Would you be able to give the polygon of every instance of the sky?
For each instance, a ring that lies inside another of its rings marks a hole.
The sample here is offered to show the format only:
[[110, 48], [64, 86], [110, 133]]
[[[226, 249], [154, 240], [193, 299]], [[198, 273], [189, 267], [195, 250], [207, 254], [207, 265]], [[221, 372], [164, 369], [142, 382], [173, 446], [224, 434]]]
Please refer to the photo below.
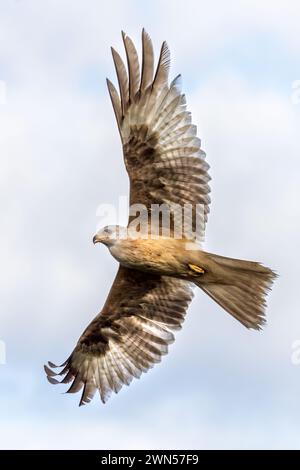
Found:
[[[0, 449], [279, 449], [300, 448], [300, 308], [298, 278], [299, 243], [300, 67], [299, 2], [295, 0], [166, 1], [109, 0], [0, 0], [0, 201], [1, 219], [0, 242]], [[119, 198], [128, 195], [128, 185], [117, 128], [105, 84], [106, 76], [116, 82], [110, 51], [112, 44], [123, 54], [120, 31], [124, 30], [140, 48], [142, 26], [151, 34], [157, 57], [161, 42], [166, 39], [172, 52], [171, 78], [182, 73], [183, 89], [211, 168], [212, 203], [206, 234], [205, 249], [222, 255], [260, 261], [278, 272], [279, 276], [268, 299], [267, 324], [262, 332], [248, 331], [201, 292], [197, 292], [183, 327], [162, 363], [111, 398], [104, 406], [97, 397], [87, 406], [78, 408], [78, 395], [63, 394], [64, 388], [50, 386], [44, 375], [43, 365], [48, 359], [59, 364], [67, 358], [83, 330], [103, 304], [117, 269], [117, 263], [103, 246], [93, 246], [92, 238], [99, 223], [98, 206], [104, 203], [118, 205]]]

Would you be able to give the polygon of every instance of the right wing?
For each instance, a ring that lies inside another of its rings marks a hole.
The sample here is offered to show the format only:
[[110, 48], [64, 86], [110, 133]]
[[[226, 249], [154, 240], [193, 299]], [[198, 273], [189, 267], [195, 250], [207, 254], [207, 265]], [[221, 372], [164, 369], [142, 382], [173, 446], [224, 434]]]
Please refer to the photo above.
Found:
[[[80, 405], [89, 403], [98, 389], [102, 401], [106, 402], [112, 391], [117, 393], [124, 384], [129, 385], [134, 377], [138, 378], [156, 363], [168, 352], [168, 345], [174, 341], [172, 330], [180, 329], [188, 306], [193, 296], [192, 288], [190, 283], [178, 279], [145, 273], [120, 266], [106, 302], [100, 314], [96, 316], [81, 336], [74, 350], [66, 362], [60, 366], [64, 368], [58, 373], [52, 370], [57, 367], [51, 362], [45, 369], [49, 381], [54, 384], [61, 383], [72, 383], [67, 393], [74, 393], [82, 390]], [[63, 376], [62, 380], [58, 381], [55, 376]]]

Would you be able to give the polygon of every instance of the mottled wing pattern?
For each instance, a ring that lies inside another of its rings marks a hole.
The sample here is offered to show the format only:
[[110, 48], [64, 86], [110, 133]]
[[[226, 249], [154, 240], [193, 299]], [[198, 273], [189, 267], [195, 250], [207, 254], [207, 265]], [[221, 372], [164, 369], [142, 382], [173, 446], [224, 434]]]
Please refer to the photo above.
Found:
[[[174, 341], [173, 331], [181, 328], [187, 308], [193, 296], [191, 285], [185, 281], [136, 271], [124, 267], [120, 267], [106, 302], [100, 314], [96, 316], [81, 336], [74, 350], [65, 363], [60, 366], [62, 370], [58, 373], [53, 370], [56, 366], [52, 363], [44, 367], [50, 383], [71, 383], [68, 393], [74, 393], [82, 390], [80, 405], [89, 403], [98, 389], [101, 399], [104, 403], [113, 391], [117, 393], [124, 384], [129, 385], [134, 377], [138, 378], [156, 363], [160, 362], [162, 356], [168, 353], [168, 345]], [[58, 380], [59, 375], [62, 379]]]
[[180, 76], [176, 77], [168, 86], [168, 77], [170, 56], [166, 42], [162, 44], [158, 65], [154, 75], [154, 60], [152, 42], [147, 34], [143, 29], [142, 38], [142, 62], [141, 73], [136, 50], [130, 38], [123, 33], [123, 39], [126, 51], [128, 74], [122, 59], [116, 51], [112, 49], [119, 87], [119, 95], [112, 83], [107, 79], [108, 87], [122, 140], [125, 163], [130, 179], [130, 204], [144, 204], [149, 211], [152, 204], [168, 204], [168, 206], [189, 204], [193, 232], [196, 230], [196, 209], [201, 223], [197, 227], [197, 236], [203, 237], [210, 203], [208, 165], [205, 161], [205, 154], [201, 148], [201, 143], [196, 134], [196, 126], [191, 123], [191, 115], [186, 109], [186, 100], [180, 89]]

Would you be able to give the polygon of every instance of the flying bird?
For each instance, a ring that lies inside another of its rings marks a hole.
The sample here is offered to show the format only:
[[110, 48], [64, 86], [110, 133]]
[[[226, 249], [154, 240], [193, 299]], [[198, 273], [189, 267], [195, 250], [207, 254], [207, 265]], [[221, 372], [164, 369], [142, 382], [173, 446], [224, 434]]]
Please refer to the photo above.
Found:
[[[270, 269], [257, 262], [234, 259], [213, 254], [204, 251], [195, 232], [204, 234], [210, 203], [208, 165], [189, 112], [186, 108], [186, 100], [180, 89], [180, 75], [168, 84], [170, 55], [167, 43], [163, 42], [155, 70], [152, 41], [144, 29], [142, 35], [142, 57], [141, 68], [134, 44], [128, 36], [122, 33], [127, 61], [127, 69], [118, 53], [112, 47], [112, 54], [117, 76], [119, 92], [108, 79], [107, 84], [122, 143], [125, 164], [130, 182], [130, 206], [141, 205], [147, 210], [147, 223], [155, 211], [152, 207], [169, 206], [169, 224], [166, 228], [161, 217], [156, 218], [156, 236], [135, 236], [142, 231], [133, 229], [134, 216], [130, 215], [128, 227], [106, 226], [95, 234], [93, 241], [107, 246], [112, 256], [118, 260], [119, 268], [106, 301], [101, 311], [86, 328], [68, 359], [60, 367], [50, 362], [44, 367], [50, 383], [70, 384], [69, 393], [82, 391], [79, 405], [89, 403], [98, 389], [102, 401], [106, 402], [112, 391], [117, 393], [124, 384], [129, 385], [134, 377], [138, 378], [168, 353], [168, 345], [174, 341], [174, 331], [180, 330], [193, 295], [193, 289], [196, 285], [247, 328], [260, 329], [265, 321], [266, 294], [271, 287], [276, 274]], [[176, 236], [176, 210], [185, 205], [193, 208], [186, 217], [193, 230], [180, 237]]]

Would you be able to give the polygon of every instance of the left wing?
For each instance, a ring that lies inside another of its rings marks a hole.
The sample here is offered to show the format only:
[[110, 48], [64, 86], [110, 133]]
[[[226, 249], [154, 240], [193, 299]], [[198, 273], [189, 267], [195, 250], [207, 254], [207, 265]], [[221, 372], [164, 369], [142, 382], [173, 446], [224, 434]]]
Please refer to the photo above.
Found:
[[[45, 369], [49, 381], [54, 384], [61, 383], [65, 384], [72, 383], [67, 393], [74, 393], [82, 390], [80, 405], [89, 403], [98, 389], [102, 402], [106, 402], [112, 391], [117, 393], [124, 384], [129, 385], [134, 377], [138, 378], [156, 363], [168, 352], [168, 345], [174, 341], [173, 330], [180, 329], [188, 306], [193, 296], [191, 284], [185, 281], [141, 272], [120, 266], [106, 302], [102, 310], [84, 331], [71, 355], [63, 365], [56, 366], [51, 362]], [[57, 373], [52, 370], [57, 367], [63, 367], [61, 371]], [[62, 376], [62, 381], [57, 380], [57, 376]]]
[[[184, 204], [190, 205], [191, 215], [185, 213], [185, 223], [189, 220], [191, 229], [199, 239], [203, 239], [210, 203], [208, 165], [205, 160], [205, 154], [201, 147], [201, 142], [196, 133], [196, 126], [191, 123], [191, 113], [187, 112], [185, 96], [180, 92], [180, 76], [176, 77], [169, 86], [168, 79], [170, 56], [166, 41], [162, 45], [157, 67], [154, 74], [154, 59], [152, 41], [144, 29], [142, 35], [142, 44], [143, 48], [141, 73], [136, 49], [130, 38], [122, 33], [127, 59], [128, 73], [119, 54], [112, 48], [112, 53], [119, 85], [119, 94], [112, 83], [107, 79], [108, 87], [122, 142], [124, 158], [130, 181], [130, 205], [143, 204], [147, 209], [147, 214], [151, 213], [151, 204], [166, 205], [170, 208], [176, 206], [180, 212]], [[171, 232], [174, 227], [175, 216], [171, 213]]]

